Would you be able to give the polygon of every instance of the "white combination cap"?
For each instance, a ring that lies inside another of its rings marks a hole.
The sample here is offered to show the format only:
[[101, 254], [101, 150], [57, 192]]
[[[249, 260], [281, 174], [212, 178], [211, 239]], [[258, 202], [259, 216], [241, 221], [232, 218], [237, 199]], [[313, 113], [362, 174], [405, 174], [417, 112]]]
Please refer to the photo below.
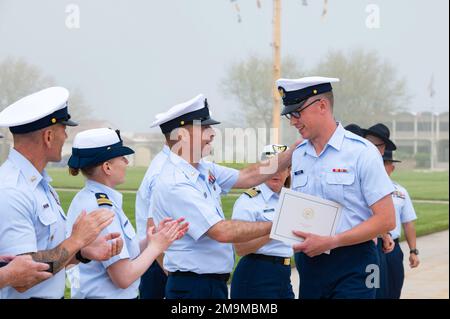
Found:
[[220, 124], [220, 122], [213, 120], [211, 117], [207, 100], [203, 94], [199, 94], [198, 96], [186, 102], [173, 106], [166, 112], [157, 114], [155, 120], [150, 127], [153, 127], [159, 126], [164, 134], [169, 133], [173, 130], [180, 127], [191, 124], [195, 121], [200, 121], [202, 126]]
[[12, 134], [22, 134], [32, 132], [58, 123], [70, 126], [75, 126], [79, 124], [69, 119], [71, 118], [68, 112], [68, 105], [69, 91], [61, 87], [51, 87], [27, 96], [10, 105], [0, 113], [0, 127], [9, 127]]

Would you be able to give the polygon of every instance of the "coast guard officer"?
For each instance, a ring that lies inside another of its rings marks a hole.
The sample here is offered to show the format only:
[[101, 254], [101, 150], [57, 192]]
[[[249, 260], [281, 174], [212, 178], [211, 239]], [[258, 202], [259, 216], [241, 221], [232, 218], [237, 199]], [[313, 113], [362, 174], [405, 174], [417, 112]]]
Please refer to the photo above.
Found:
[[[231, 299], [295, 299], [291, 283], [291, 258], [293, 254], [292, 246], [276, 240], [271, 240], [267, 235], [249, 242], [236, 244], [234, 246], [238, 255], [242, 256], [234, 272], [231, 284]], [[232, 219], [247, 221], [273, 221], [280, 194], [283, 187], [290, 188], [290, 168], [287, 169], [255, 188], [247, 190], [236, 202], [234, 206]], [[264, 149], [261, 160], [265, 160], [287, 150], [287, 145], [267, 145]]]
[[[396, 228], [390, 232], [395, 243], [395, 246], [392, 252], [386, 254], [387, 286], [387, 294], [384, 298], [391, 299], [399, 299], [401, 295], [404, 279], [403, 253], [399, 244], [399, 239], [401, 235], [402, 225], [404, 231], [406, 240], [410, 250], [409, 260], [411, 269], [417, 267], [419, 264], [418, 250], [416, 244], [416, 232], [414, 222], [417, 218], [410, 196], [405, 188], [393, 181], [395, 190], [392, 195], [396, 214]], [[395, 169], [395, 163], [402, 162], [393, 158], [393, 152], [387, 149], [383, 156], [384, 164], [388, 175], [391, 176]]]
[[[95, 240], [102, 229], [112, 222], [113, 214], [105, 210], [98, 210], [90, 215], [82, 213], [72, 229], [72, 236], [65, 240], [65, 215], [56, 192], [50, 185], [51, 180], [45, 170], [47, 163], [61, 161], [61, 150], [66, 138], [66, 126], [78, 125], [70, 119], [67, 104], [69, 93], [65, 88], [53, 87], [35, 93], [21, 99], [0, 112], [0, 127], [8, 127], [13, 135], [14, 144], [5, 163], [0, 168], [0, 249], [0, 255], [17, 255], [30, 254], [35, 261], [49, 263], [49, 270], [53, 275], [50, 279], [40, 278], [26, 287], [6, 287], [1, 290], [2, 298], [60, 298], [64, 297], [65, 279], [65, 265], [76, 264], [80, 258], [101, 259], [111, 257], [110, 245], [104, 237], [100, 238], [95, 245], [87, 246]], [[24, 291], [31, 287], [26, 293], [19, 293]]]
[[367, 139], [373, 143], [377, 148], [382, 155], [384, 155], [385, 150], [395, 151], [397, 148], [394, 142], [390, 140], [390, 132], [389, 128], [385, 125], [381, 123], [378, 123], [367, 129], [363, 129], [363, 137]]
[[[377, 248], [379, 256], [380, 276], [380, 286], [376, 293], [376, 299], [384, 299], [388, 297], [389, 293], [389, 284], [387, 264], [387, 255], [393, 251], [395, 247], [395, 243], [390, 232], [388, 233], [379, 235], [377, 239]], [[381, 156], [384, 156], [385, 152], [395, 150], [396, 146], [394, 142], [390, 140], [390, 131], [388, 127], [382, 123], [378, 123], [367, 129], [362, 129], [363, 137], [372, 142], [377, 148]]]
[[[155, 226], [153, 219], [153, 215], [150, 209], [151, 197], [156, 178], [160, 173], [163, 166], [168, 159], [170, 152], [168, 145], [164, 145], [163, 148], [155, 157], [148, 168], [139, 188], [136, 197], [135, 208], [137, 232], [139, 238], [142, 240], [146, 238], [147, 228]], [[162, 268], [163, 262], [163, 255], [161, 255], [157, 261], [153, 262], [151, 266], [141, 278], [141, 282], [139, 287], [140, 299], [163, 299], [165, 296], [165, 288], [167, 280], [167, 276]]]
[[[375, 298], [375, 291], [367, 280], [370, 272], [365, 272], [373, 266], [375, 270], [378, 263], [376, 247], [372, 239], [395, 228], [395, 214], [391, 194], [395, 190], [383, 168], [383, 162], [378, 152], [372, 143], [344, 129], [340, 123], [336, 123], [333, 114], [334, 99], [331, 83], [338, 82], [336, 78], [308, 77], [294, 80], [284, 79], [277, 80], [277, 85], [282, 96], [284, 107], [282, 112], [305, 139], [295, 150], [292, 161], [292, 189], [304, 193], [317, 196], [343, 205], [342, 215], [337, 227], [336, 234], [332, 236], [321, 236], [299, 231], [293, 232], [298, 236], [303, 238], [304, 242], [294, 245], [296, 260], [300, 270], [300, 298]], [[330, 255], [323, 253], [331, 249]]]
[[[176, 221], [166, 224], [154, 234], [149, 230], [150, 234], [140, 241], [130, 221], [122, 208], [123, 199], [121, 193], [116, 190], [117, 186], [125, 182], [128, 163], [126, 156], [135, 152], [124, 145], [119, 132], [106, 128], [99, 128], [84, 131], [77, 134], [74, 139], [72, 151], [68, 164], [71, 175], [76, 176], [81, 172], [86, 179], [85, 187], [77, 193], [73, 199], [68, 211], [68, 226], [72, 224], [82, 210], [90, 212], [100, 207], [104, 207], [114, 212], [115, 216], [114, 221], [102, 232], [120, 233], [124, 243], [121, 253], [108, 260], [79, 265], [79, 287], [72, 287], [72, 298], [137, 299], [140, 278], [155, 260], [178, 235], [178, 229], [183, 234], [182, 226]], [[168, 227], [172, 227], [171, 236], [166, 237]]]
[[[189, 232], [167, 249], [164, 258], [164, 267], [169, 273], [166, 289], [166, 298], [171, 299], [226, 299], [228, 295], [227, 282], [234, 265], [234, 253], [231, 243], [245, 242], [270, 234], [272, 222], [248, 222], [225, 219], [221, 204], [221, 195], [228, 193], [232, 187], [244, 189], [259, 185], [277, 173], [276, 169], [265, 175], [263, 168], [267, 163], [256, 164], [240, 171], [220, 166], [202, 159], [210, 154], [214, 133], [210, 125], [220, 124], [211, 118], [207, 101], [202, 94], [191, 100], [173, 107], [154, 122], [152, 126], [160, 126], [170, 149], [169, 160], [164, 166], [156, 181], [152, 197], [151, 209], [156, 223], [168, 217], [176, 219], [184, 215], [190, 224]], [[268, 161], [269, 165], [277, 164], [278, 171], [284, 170], [290, 165], [291, 149]]]

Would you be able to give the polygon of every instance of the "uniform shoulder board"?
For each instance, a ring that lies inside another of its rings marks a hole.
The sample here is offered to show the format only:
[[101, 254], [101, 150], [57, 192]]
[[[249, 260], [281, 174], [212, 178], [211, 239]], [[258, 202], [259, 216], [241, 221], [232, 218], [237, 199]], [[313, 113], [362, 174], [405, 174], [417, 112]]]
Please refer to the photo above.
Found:
[[104, 205], [111, 206], [111, 207], [113, 206], [112, 202], [105, 193], [95, 193], [96, 198], [99, 206]]
[[255, 188], [251, 188], [244, 192], [244, 194], [245, 194], [251, 198], [253, 198], [259, 195], [262, 192], [259, 189]]

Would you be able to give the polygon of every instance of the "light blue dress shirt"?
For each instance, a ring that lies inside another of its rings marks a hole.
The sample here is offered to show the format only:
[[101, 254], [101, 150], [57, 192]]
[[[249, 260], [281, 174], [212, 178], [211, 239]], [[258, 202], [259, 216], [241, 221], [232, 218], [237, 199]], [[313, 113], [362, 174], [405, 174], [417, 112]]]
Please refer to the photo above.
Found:
[[[279, 194], [274, 192], [265, 184], [261, 184], [258, 188], [261, 193], [252, 198], [245, 194], [241, 195], [234, 205], [232, 219], [253, 222], [272, 222], [279, 199]], [[260, 254], [281, 257], [289, 257], [293, 256], [293, 250], [292, 245], [288, 245], [278, 240], [272, 240], [256, 251], [256, 254]]]
[[234, 265], [234, 255], [232, 245], [227, 243], [219, 243], [206, 235], [207, 231], [217, 223], [225, 219], [221, 203], [221, 195], [228, 193], [237, 181], [239, 176], [239, 171], [217, 165], [211, 162], [201, 161], [197, 169], [171, 151], [168, 161], [164, 167], [155, 184], [151, 207], [156, 224], [168, 217], [175, 219], [185, 217], [190, 226], [187, 234], [182, 238], [174, 242], [165, 253], [164, 266], [169, 272], [182, 271], [188, 271], [200, 274], [223, 274], [230, 273]]
[[[0, 168], [0, 255], [16, 255], [53, 249], [63, 242], [65, 238], [65, 231], [66, 217], [60, 204], [58, 195], [50, 185], [51, 179], [44, 170], [42, 174], [21, 154], [12, 148], [8, 158]], [[33, 297], [59, 299], [64, 296], [65, 282], [65, 271], [61, 270], [51, 278], [37, 285], [22, 294], [10, 287], [1, 289], [1, 298], [21, 299]]]
[[147, 222], [148, 218], [153, 218], [153, 214], [150, 210], [150, 203], [152, 192], [156, 178], [160, 174], [161, 170], [168, 158], [170, 151], [169, 147], [165, 144], [162, 151], [158, 153], [152, 161], [151, 164], [147, 170], [145, 175], [136, 195], [136, 202], [135, 210], [137, 233], [140, 240], [144, 239], [146, 238]]
[[340, 123], [321, 154], [317, 155], [313, 146], [307, 139], [300, 144], [294, 152], [292, 163], [292, 190], [316, 196], [339, 203], [343, 206], [342, 214], [336, 232], [338, 234], [349, 230], [370, 218], [373, 214], [370, 208], [373, 204], [394, 191], [392, 183], [385, 170], [382, 158], [379, 152], [371, 142], [344, 129]]
[[396, 227], [391, 233], [393, 239], [398, 239], [401, 235], [402, 224], [410, 222], [416, 220], [417, 218], [411, 199], [406, 189], [397, 183], [393, 182], [395, 189], [394, 193], [392, 195], [393, 200], [396, 213]]
[[[139, 240], [131, 223], [125, 214], [122, 209], [122, 194], [115, 190], [105, 185], [88, 179], [84, 188], [74, 197], [68, 211], [68, 230], [70, 229], [80, 213], [85, 210], [89, 213], [99, 208], [95, 194], [100, 193], [106, 194], [112, 202], [112, 207], [105, 205], [99, 207], [112, 210], [115, 214], [113, 222], [103, 230], [99, 236], [103, 236], [109, 233], [115, 232], [120, 233], [124, 243], [121, 253], [106, 261], [100, 262], [96, 261], [92, 261], [86, 264], [78, 264], [78, 270], [72, 272], [71, 276], [80, 278], [71, 278], [72, 284], [75, 283], [71, 288], [71, 294], [73, 299], [88, 298], [127, 299], [137, 298], [138, 294], [138, 290], [140, 279], [138, 279], [128, 288], [122, 289], [115, 286], [108, 274], [107, 268], [116, 262], [123, 259], [128, 259], [132, 260], [139, 256], [140, 253]], [[66, 236], [71, 236], [69, 231]]]

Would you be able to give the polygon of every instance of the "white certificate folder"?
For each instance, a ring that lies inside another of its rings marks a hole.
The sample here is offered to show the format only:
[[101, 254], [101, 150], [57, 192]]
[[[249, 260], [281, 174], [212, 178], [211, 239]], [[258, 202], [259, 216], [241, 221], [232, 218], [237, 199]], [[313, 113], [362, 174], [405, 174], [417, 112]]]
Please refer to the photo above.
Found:
[[297, 230], [308, 233], [324, 236], [330, 236], [334, 235], [341, 216], [342, 208], [340, 204], [314, 196], [294, 191], [289, 189], [283, 188], [281, 192], [277, 210], [275, 214], [271, 231], [270, 238], [284, 242], [290, 245], [303, 241], [303, 239], [294, 235], [292, 230]]

